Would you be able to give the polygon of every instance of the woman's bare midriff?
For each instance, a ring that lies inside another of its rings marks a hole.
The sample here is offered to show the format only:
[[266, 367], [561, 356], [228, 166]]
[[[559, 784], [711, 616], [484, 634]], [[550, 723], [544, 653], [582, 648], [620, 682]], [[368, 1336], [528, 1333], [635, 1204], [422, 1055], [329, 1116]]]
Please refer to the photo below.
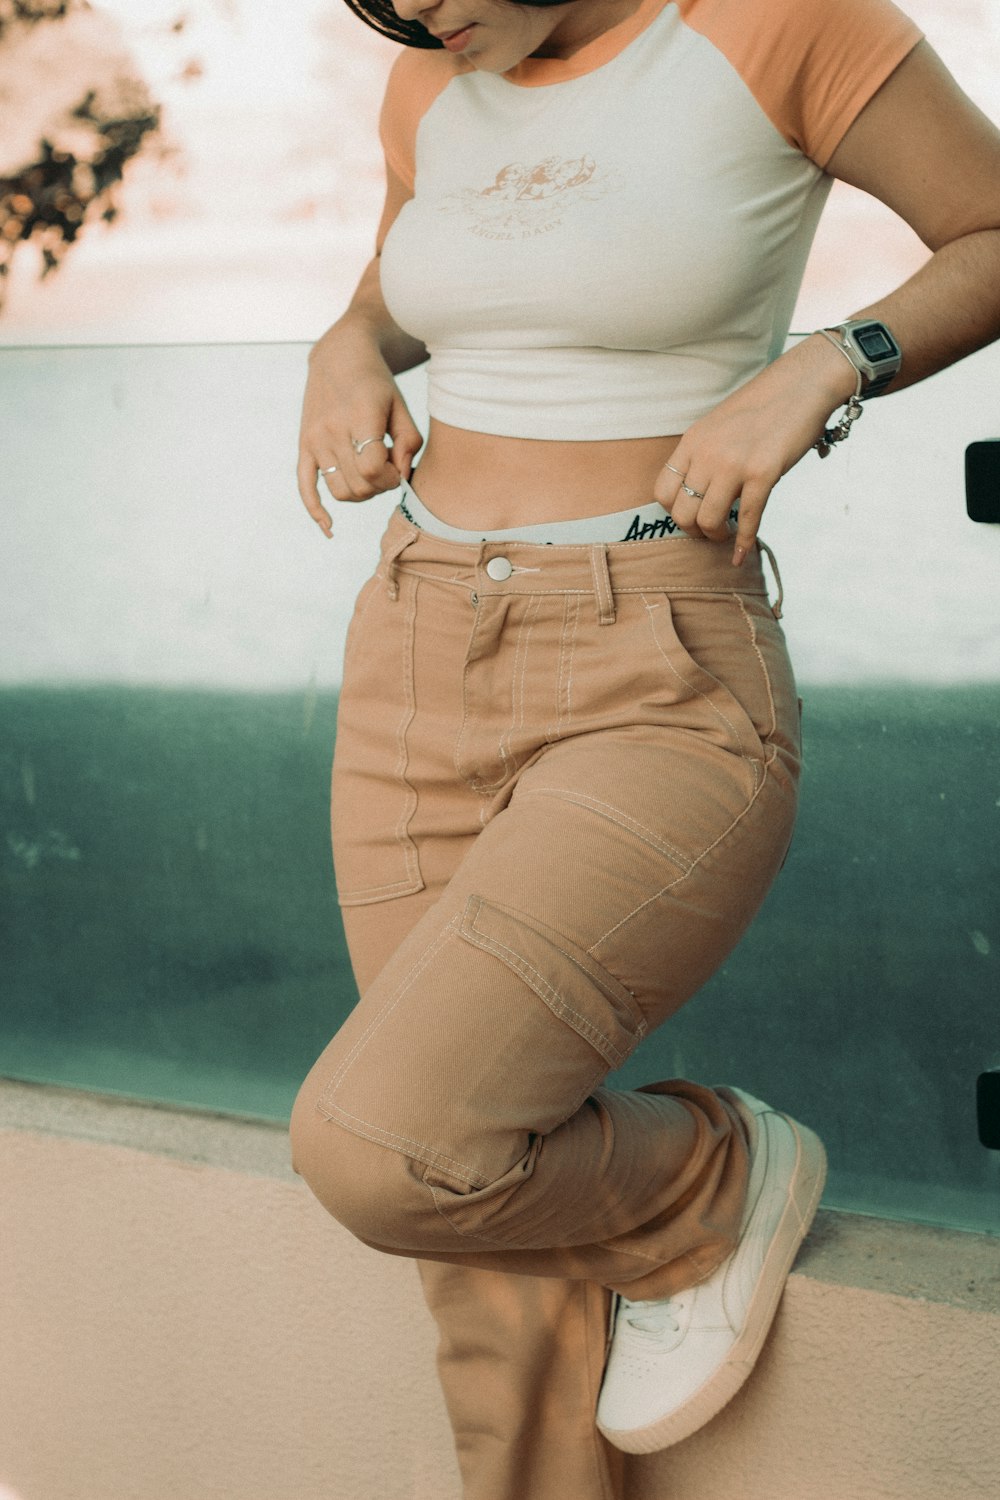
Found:
[[413, 488], [430, 511], [446, 524], [467, 529], [499, 530], [548, 521], [570, 520], [619, 511], [654, 500], [653, 485], [658, 474], [680, 440], [678, 436], [594, 441], [554, 441], [500, 437], [452, 427], [432, 419], [426, 446], [412, 475]]

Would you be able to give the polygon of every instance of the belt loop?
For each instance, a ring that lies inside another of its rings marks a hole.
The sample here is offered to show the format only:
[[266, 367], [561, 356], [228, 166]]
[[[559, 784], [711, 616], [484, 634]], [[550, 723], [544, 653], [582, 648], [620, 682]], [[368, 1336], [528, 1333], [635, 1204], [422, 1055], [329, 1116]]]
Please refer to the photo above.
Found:
[[384, 558], [387, 593], [390, 600], [396, 601], [399, 596], [398, 569], [398, 561], [402, 553], [415, 540], [418, 533], [414, 530], [406, 533], [387, 551]]
[[775, 619], [780, 620], [782, 616], [783, 590], [780, 573], [775, 555], [768, 545], [758, 536], [757, 541], [760, 548], [768, 557], [774, 576], [777, 589], [777, 599], [771, 607]]
[[613, 624], [616, 618], [614, 599], [607, 560], [607, 552], [605, 546], [596, 543], [589, 550], [598, 616], [598, 622], [601, 626]]

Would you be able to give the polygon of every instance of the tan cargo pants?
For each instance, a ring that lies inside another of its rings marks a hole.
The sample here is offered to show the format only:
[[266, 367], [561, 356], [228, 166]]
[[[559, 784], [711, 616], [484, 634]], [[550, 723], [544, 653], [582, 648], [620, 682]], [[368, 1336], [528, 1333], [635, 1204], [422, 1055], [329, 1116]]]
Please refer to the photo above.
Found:
[[782, 633], [768, 602], [758, 553], [733, 570], [727, 546], [681, 537], [607, 545], [462, 544], [434, 538], [395, 513], [383, 541], [381, 566], [361, 591], [348, 636], [334, 767], [333, 834], [338, 890], [362, 1000], [303, 1082], [291, 1122], [294, 1164], [329, 1211], [370, 1246], [418, 1259], [427, 1298], [441, 1330], [439, 1366], [469, 1500], [617, 1500], [622, 1459], [593, 1429], [605, 1348], [610, 1287], [633, 1297], [665, 1296], [708, 1276], [734, 1245], [748, 1177], [746, 1139], [727, 1092], [673, 1079], [628, 1092], [602, 1089], [602, 1080], [716, 971], [751, 921], [786, 854], [794, 819], [800, 750], [798, 701]]

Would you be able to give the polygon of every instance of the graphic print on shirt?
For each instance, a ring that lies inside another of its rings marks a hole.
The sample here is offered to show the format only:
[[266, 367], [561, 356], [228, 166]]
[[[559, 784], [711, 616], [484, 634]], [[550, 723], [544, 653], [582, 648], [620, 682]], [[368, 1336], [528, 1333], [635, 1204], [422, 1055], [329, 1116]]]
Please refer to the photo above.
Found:
[[517, 239], [550, 232], [562, 224], [567, 213], [573, 213], [582, 203], [602, 198], [620, 185], [614, 173], [599, 171], [593, 157], [586, 153], [573, 159], [552, 155], [531, 166], [518, 162], [506, 164], [497, 171], [493, 182], [482, 188], [468, 188], [450, 195], [438, 205], [442, 212], [465, 214], [471, 233], [494, 239]]

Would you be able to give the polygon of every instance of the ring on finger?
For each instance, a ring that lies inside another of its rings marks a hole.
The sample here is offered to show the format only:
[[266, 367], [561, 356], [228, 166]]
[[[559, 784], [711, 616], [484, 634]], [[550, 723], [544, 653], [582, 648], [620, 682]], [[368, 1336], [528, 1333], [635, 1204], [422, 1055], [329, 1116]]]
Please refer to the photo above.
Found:
[[681, 487], [685, 494], [687, 494], [689, 497], [701, 499], [705, 498], [705, 492], [701, 492], [687, 485], [686, 483], [682, 482]]
[[352, 447], [355, 453], [359, 455], [368, 444], [382, 441], [381, 436], [373, 436], [360, 441], [352, 439]]
[[319, 470], [321, 475], [328, 475], [339, 471], [336, 465], [333, 465]]
[[665, 462], [665, 467], [683, 480], [686, 478], [686, 473], [683, 473], [668, 462]]

